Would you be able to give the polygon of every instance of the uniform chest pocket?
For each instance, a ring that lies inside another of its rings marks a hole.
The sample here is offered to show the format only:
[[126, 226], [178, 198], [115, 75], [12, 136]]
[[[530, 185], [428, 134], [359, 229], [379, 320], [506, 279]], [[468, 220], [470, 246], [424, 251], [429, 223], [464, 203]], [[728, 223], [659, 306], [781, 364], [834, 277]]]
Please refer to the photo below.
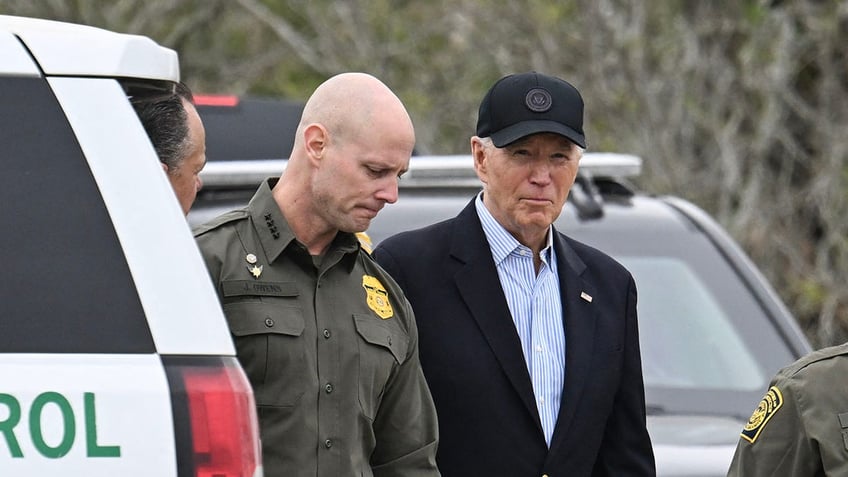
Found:
[[393, 322], [382, 322], [374, 315], [354, 314], [353, 319], [359, 339], [359, 380], [359, 400], [363, 411], [371, 420], [375, 417], [383, 392], [394, 369], [405, 362], [409, 343], [409, 336]]
[[304, 321], [300, 308], [258, 301], [239, 301], [225, 304], [223, 307], [236, 347], [238, 358], [253, 387], [257, 405], [290, 407], [297, 404], [305, 392], [306, 380], [305, 372], [306, 368], [305, 346], [303, 337]]

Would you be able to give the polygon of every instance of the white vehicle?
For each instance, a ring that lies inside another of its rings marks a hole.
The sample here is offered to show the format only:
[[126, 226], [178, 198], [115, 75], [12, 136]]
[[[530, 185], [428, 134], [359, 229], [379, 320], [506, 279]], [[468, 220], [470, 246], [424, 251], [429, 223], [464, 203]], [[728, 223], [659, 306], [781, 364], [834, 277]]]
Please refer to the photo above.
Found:
[[211, 476], [257, 477], [263, 474], [253, 393], [238, 362], [220, 305], [184, 217], [150, 143], [127, 97], [128, 92], [169, 87], [180, 78], [177, 54], [147, 38], [57, 22], [0, 16], [0, 217], [0, 407], [0, 476], [168, 477]]

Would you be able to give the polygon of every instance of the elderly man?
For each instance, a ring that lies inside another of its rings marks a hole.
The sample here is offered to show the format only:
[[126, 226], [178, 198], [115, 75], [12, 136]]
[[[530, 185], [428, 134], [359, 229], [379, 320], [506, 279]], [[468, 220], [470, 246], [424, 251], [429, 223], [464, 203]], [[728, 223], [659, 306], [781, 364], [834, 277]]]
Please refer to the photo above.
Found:
[[374, 251], [376, 259], [397, 280], [413, 307], [419, 328], [421, 360], [438, 412], [440, 443], [437, 462], [444, 476], [653, 476], [656, 471], [647, 427], [637, 323], [636, 288], [631, 274], [607, 255], [558, 232], [551, 225], [559, 215], [576, 177], [585, 142], [583, 127], [583, 100], [575, 87], [561, 79], [533, 72], [504, 77], [493, 85], [480, 104], [476, 135], [470, 140], [474, 166], [484, 188], [457, 217], [419, 230], [403, 233], [382, 242]]

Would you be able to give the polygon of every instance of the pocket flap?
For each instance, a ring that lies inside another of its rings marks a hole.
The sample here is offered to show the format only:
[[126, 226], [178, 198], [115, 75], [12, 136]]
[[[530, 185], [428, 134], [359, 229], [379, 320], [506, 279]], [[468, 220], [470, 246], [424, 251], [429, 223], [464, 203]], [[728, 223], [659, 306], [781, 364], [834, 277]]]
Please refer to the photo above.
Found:
[[398, 363], [403, 363], [406, 357], [408, 345], [408, 338], [405, 334], [401, 334], [395, 329], [385, 325], [372, 315], [364, 315], [354, 314], [355, 325], [358, 333], [365, 341], [371, 344], [383, 347], [390, 351]]
[[294, 336], [299, 336], [303, 333], [305, 325], [300, 307], [285, 306], [264, 302], [252, 301], [250, 302], [237, 302], [224, 304], [223, 309], [231, 331], [236, 336], [243, 336], [272, 333]]

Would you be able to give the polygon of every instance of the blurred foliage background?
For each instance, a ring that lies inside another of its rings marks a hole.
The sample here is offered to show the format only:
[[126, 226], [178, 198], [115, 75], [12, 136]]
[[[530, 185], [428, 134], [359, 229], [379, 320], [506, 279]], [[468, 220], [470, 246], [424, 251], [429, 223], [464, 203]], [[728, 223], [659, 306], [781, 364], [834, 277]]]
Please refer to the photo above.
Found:
[[586, 127], [589, 149], [633, 153], [645, 158], [644, 171], [637, 185], [650, 192], [683, 196], [707, 210], [727, 228], [774, 285], [816, 348], [848, 340], [848, 72], [848, 0], [761, 1], [611, 0], [431, 0], [426, 2], [406, 0], [0, 0], [0, 13], [70, 21], [147, 36], [179, 52], [183, 79], [195, 92], [250, 94], [304, 100], [325, 78], [343, 71], [366, 71], [382, 79], [403, 99], [415, 123], [420, 153], [467, 153], [479, 102], [489, 85], [504, 74], [535, 70], [563, 77], [578, 87], [586, 102]]

